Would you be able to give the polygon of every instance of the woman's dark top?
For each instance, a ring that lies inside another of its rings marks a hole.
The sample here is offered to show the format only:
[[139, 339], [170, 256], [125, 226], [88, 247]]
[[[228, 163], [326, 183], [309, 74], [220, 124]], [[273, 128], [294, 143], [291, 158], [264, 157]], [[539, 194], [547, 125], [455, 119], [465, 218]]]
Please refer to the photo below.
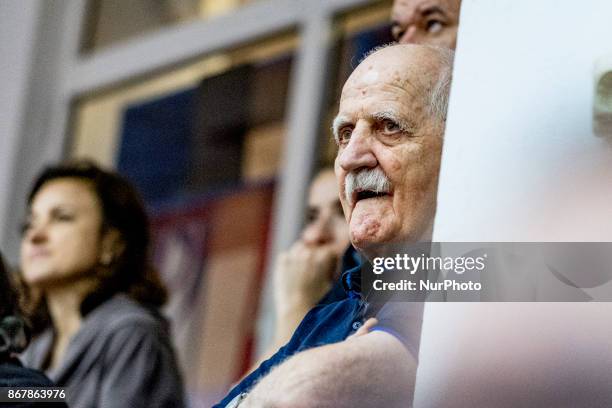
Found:
[[[115, 295], [86, 315], [79, 330], [71, 340], [60, 364], [45, 373], [58, 385], [65, 387], [68, 405], [73, 408], [150, 407], [171, 408], [184, 406], [183, 385], [172, 346], [167, 322], [160, 316], [124, 295]], [[38, 369], [45, 369], [52, 349], [54, 333], [49, 329], [34, 339], [22, 357], [24, 365]]]

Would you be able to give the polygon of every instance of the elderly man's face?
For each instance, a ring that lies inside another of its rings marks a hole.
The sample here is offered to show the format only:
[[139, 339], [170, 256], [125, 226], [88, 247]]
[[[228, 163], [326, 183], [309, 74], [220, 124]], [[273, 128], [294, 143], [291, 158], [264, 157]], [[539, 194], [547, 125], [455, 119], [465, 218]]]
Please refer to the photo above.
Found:
[[461, 0], [395, 0], [392, 9], [392, 34], [395, 40], [403, 44], [412, 43], [434, 45], [454, 49], [456, 44], [457, 32]]
[[429, 91], [437, 78], [439, 65], [431, 50], [412, 46], [396, 46], [384, 49], [367, 58], [353, 73], [343, 88], [338, 115], [334, 121], [334, 131], [339, 148], [335, 168], [340, 188], [341, 203], [349, 225], [351, 242], [360, 250], [371, 244], [429, 239], [434, 215], [442, 139], [443, 125], [429, 113]]

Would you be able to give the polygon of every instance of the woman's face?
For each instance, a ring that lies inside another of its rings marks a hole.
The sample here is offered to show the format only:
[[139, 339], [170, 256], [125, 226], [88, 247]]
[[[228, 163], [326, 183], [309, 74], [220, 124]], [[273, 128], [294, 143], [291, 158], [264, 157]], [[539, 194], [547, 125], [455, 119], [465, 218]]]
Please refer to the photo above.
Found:
[[86, 181], [73, 178], [52, 179], [43, 185], [33, 198], [24, 229], [21, 245], [21, 269], [26, 283], [32, 286], [44, 287], [68, 284], [86, 276], [90, 276], [101, 259], [102, 243], [101, 245], [102, 217], [101, 206], [90, 184]]

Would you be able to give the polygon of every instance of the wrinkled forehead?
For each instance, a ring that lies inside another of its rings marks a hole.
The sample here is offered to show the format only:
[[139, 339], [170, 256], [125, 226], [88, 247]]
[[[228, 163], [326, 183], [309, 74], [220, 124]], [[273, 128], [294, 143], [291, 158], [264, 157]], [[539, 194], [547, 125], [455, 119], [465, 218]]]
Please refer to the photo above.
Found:
[[369, 63], [366, 59], [351, 75], [343, 88], [340, 101], [340, 105], [349, 100], [363, 102], [380, 99], [382, 103], [392, 103], [425, 102], [424, 98], [430, 86], [428, 79], [431, 75], [418, 67], [400, 63], [382, 64], [375, 61]]

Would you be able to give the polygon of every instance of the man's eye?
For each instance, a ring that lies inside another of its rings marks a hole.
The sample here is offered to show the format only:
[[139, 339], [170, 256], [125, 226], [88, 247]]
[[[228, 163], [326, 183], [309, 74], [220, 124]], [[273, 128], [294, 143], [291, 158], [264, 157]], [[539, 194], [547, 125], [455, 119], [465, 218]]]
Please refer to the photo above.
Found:
[[338, 141], [340, 145], [347, 144], [349, 141], [352, 133], [352, 129], [350, 128], [344, 128], [340, 130], [339, 134]]
[[426, 29], [428, 33], [434, 34], [438, 33], [442, 30], [444, 26], [443, 23], [438, 20], [428, 20], [426, 24]]
[[383, 123], [384, 132], [393, 133], [397, 132], [401, 130], [400, 126], [398, 124], [391, 120], [385, 120]]

